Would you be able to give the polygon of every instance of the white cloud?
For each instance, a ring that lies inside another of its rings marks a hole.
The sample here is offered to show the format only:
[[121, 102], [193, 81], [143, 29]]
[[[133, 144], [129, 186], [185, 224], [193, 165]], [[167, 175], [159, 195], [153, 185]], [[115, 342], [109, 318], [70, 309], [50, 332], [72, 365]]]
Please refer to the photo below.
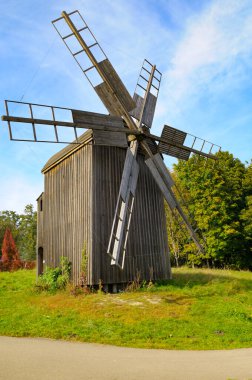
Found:
[[234, 0], [228, 1], [214, 1], [199, 14], [195, 15], [187, 20], [184, 36], [182, 37], [175, 50], [171, 62], [171, 66], [164, 75], [165, 79], [165, 92], [170, 103], [172, 112], [174, 116], [183, 110], [187, 106], [197, 102], [203, 95], [214, 96], [218, 92], [232, 90], [247, 78], [247, 65], [251, 68], [252, 46], [252, 5], [250, 1], [246, 1], [238, 2]]

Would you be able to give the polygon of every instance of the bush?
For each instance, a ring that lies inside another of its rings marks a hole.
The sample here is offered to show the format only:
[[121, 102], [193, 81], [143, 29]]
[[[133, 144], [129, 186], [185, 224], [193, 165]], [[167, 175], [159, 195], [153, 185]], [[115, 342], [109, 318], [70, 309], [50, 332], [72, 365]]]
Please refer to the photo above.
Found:
[[13, 237], [10, 228], [6, 228], [2, 245], [2, 250], [1, 248], [2, 254], [0, 264], [0, 271], [13, 271], [18, 269], [22, 267], [22, 264], [19, 257], [19, 253], [17, 248]]
[[53, 268], [47, 267], [43, 275], [39, 276], [38, 280], [34, 288], [38, 291], [51, 291], [53, 292], [57, 290], [64, 290], [69, 282], [70, 280], [71, 268], [71, 264], [67, 258], [62, 256], [60, 260], [60, 266], [55, 268]]

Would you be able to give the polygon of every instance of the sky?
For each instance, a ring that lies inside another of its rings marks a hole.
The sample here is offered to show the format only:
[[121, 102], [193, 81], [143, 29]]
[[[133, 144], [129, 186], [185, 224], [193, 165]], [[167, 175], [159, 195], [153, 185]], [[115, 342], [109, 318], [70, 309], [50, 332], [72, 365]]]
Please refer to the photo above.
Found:
[[[157, 66], [163, 75], [154, 121], [151, 131], [159, 136], [165, 123], [219, 145], [246, 164], [252, 157], [252, 0], [73, 0], [64, 1], [28, 0], [21, 2], [17, 0], [0, 1], [0, 114], [5, 114], [4, 99], [59, 106], [95, 112], [107, 113], [102, 103], [68, 51], [50, 22], [59, 17], [62, 11], [70, 12], [78, 9], [101, 45], [129, 91], [133, 95], [142, 63], [145, 58]], [[46, 161], [64, 146], [58, 144], [19, 142], [9, 141], [8, 130], [5, 122], [0, 121], [0, 169], [1, 175], [0, 198], [0, 210], [12, 210], [22, 214], [26, 205], [31, 203], [36, 205], [36, 200], [43, 190], [43, 177], [41, 170]], [[169, 168], [175, 160], [166, 159]]]

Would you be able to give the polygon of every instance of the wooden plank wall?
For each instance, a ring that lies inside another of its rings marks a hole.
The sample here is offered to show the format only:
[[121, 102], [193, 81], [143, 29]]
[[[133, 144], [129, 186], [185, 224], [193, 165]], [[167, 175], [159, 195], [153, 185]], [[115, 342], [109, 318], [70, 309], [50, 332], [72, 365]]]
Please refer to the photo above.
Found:
[[163, 197], [144, 162], [143, 156], [139, 155], [138, 160], [140, 170], [130, 231], [125, 262], [125, 267], [123, 271], [110, 265], [110, 257], [106, 254], [117, 199], [126, 152], [124, 148], [101, 146], [87, 144], [45, 173], [44, 209], [43, 214], [44, 239], [43, 244], [45, 264], [49, 266], [57, 266], [61, 256], [67, 256], [72, 263], [72, 276], [74, 283], [78, 285], [81, 269], [81, 253], [84, 243], [86, 243], [89, 256], [88, 271], [88, 281], [90, 285], [98, 284], [100, 279], [106, 284], [126, 283], [134, 279], [139, 271], [142, 279], [149, 281], [153, 269], [153, 279], [170, 279], [170, 265], [168, 249]]
[[[91, 210], [92, 202], [92, 145], [85, 145], [80, 149], [45, 174], [44, 209], [44, 254], [46, 265], [53, 267], [59, 265], [60, 257], [64, 256], [68, 257], [72, 264], [72, 278], [77, 285], [80, 277], [81, 263], [81, 253], [85, 242], [89, 252], [91, 251], [92, 243], [92, 214]], [[89, 272], [92, 273], [92, 268], [89, 268]], [[92, 282], [92, 275], [89, 280]]]
[[110, 257], [106, 254], [120, 183], [126, 152], [124, 149], [107, 147], [99, 147], [95, 146], [93, 153], [94, 166], [93, 167], [93, 187], [94, 191], [93, 218], [93, 277], [95, 284], [101, 279], [105, 284], [122, 283], [126, 283], [134, 279], [139, 271], [142, 279], [149, 281], [153, 269], [153, 279], [166, 279], [170, 278], [170, 262], [168, 249], [165, 214], [163, 197], [141, 155], [138, 155], [138, 161], [140, 168], [132, 219], [127, 248], [124, 271], [110, 265]]

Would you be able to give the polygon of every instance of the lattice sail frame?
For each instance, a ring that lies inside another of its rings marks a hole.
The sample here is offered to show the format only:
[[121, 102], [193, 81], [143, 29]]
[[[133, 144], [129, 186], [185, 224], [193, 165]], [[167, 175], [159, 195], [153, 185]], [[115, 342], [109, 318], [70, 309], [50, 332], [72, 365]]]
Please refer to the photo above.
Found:
[[[81, 59], [78, 60], [78, 55], [80, 58], [80, 54], [84, 53], [86, 59], [86, 52], [82, 49], [75, 51], [69, 42], [69, 38], [70, 39], [76, 35], [72, 31], [65, 35], [59, 25], [61, 21], [65, 21], [64, 17], [62, 16], [52, 21], [52, 23], [57, 32], [75, 60], [78, 65], [92, 86], [93, 88], [97, 85], [92, 78], [91, 74], [90, 76], [92, 69], [96, 73], [94, 74], [99, 76], [100, 83], [102, 79], [95, 66], [91, 61], [81, 62]], [[83, 31], [87, 31], [90, 39], [94, 41], [91, 45], [86, 45], [90, 50], [96, 46], [98, 48], [98, 52], [96, 58], [97, 62], [101, 61], [108, 58], [92, 32], [84, 19], [81, 15], [78, 10], [73, 11], [67, 14], [70, 18], [74, 15], [78, 17], [82, 25], [79, 29], [76, 28], [77, 32], [81, 34]], [[64, 28], [66, 25], [64, 22]]]
[[[70, 13], [62, 12], [62, 16], [52, 22], [56, 30], [64, 43], [88, 80], [108, 110], [110, 114], [120, 116], [122, 116], [136, 107], [135, 103], [118, 75], [98, 42], [78, 10]], [[60, 28], [58, 24], [63, 22], [63, 26], [69, 28], [71, 33], [65, 34], [65, 28], [63, 32]], [[77, 16], [77, 20], [72, 19]], [[76, 26], [79, 22], [80, 27]], [[86, 30], [87, 34], [83, 35]]]
[[[3, 116], [2, 119], [7, 122], [8, 126], [10, 140], [15, 141], [38, 142], [73, 144], [79, 144], [78, 137], [78, 126], [72, 122], [72, 110], [65, 107], [59, 107], [40, 104], [16, 101], [6, 100], [5, 101], [6, 116]], [[19, 129], [22, 129], [20, 123], [24, 125], [27, 124], [31, 124], [31, 130], [26, 132], [26, 134], [32, 136], [31, 138], [23, 138], [15, 137], [15, 133], [17, 137], [17, 131], [15, 132], [13, 123], [19, 123]], [[53, 129], [54, 139], [39, 139], [38, 125], [50, 126]], [[73, 132], [71, 140], [61, 140], [59, 134], [58, 127], [70, 128]], [[16, 107], [19, 107], [19, 115], [22, 113], [22, 116], [14, 116], [17, 113], [12, 110], [12, 106]], [[59, 120], [58, 115], [64, 113], [63, 120]], [[48, 116], [45, 119], [43, 115]], [[65, 120], [68, 118], [69, 121]]]
[[[142, 66], [138, 79], [133, 98], [137, 106], [134, 110], [130, 112], [131, 116], [140, 121], [141, 118], [142, 125], [143, 124], [150, 129], [151, 128], [154, 116], [156, 104], [159, 92], [162, 76], [161, 72], [153, 65], [149, 61], [145, 59]], [[143, 114], [142, 115], [142, 110], [148, 87], [151, 76], [152, 77], [147, 96], [145, 107]]]

